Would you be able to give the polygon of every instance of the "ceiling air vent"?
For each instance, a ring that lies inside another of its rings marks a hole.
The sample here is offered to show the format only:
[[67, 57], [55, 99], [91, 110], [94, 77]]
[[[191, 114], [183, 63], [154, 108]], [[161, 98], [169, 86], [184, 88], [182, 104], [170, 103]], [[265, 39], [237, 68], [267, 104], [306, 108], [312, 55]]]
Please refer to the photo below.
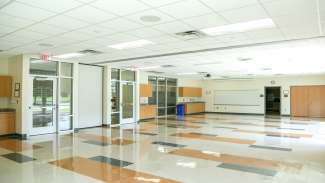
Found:
[[97, 54], [101, 54], [102, 52], [90, 49], [86, 49], [86, 50], [79, 51], [79, 53], [86, 54], [94, 55]]
[[249, 61], [253, 59], [251, 58], [243, 57], [239, 57], [238, 60], [239, 61]]
[[206, 35], [198, 31], [192, 30], [190, 31], [188, 31], [176, 33], [177, 36], [183, 38], [181, 39], [188, 40], [197, 39], [201, 38], [205, 36]]
[[176, 67], [174, 65], [161, 65], [162, 68], [169, 68]]

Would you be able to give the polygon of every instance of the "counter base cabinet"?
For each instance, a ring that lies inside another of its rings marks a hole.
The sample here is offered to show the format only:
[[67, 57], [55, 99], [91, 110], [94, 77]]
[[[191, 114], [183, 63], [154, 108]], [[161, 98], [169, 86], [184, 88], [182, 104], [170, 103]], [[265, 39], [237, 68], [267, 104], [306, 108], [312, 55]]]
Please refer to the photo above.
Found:
[[141, 105], [140, 108], [140, 119], [146, 119], [155, 118], [157, 115], [157, 106], [155, 105]]
[[14, 134], [15, 132], [15, 113], [11, 112], [0, 112], [0, 135]]
[[186, 103], [185, 106], [185, 114], [187, 114], [200, 113], [205, 112], [205, 103]]

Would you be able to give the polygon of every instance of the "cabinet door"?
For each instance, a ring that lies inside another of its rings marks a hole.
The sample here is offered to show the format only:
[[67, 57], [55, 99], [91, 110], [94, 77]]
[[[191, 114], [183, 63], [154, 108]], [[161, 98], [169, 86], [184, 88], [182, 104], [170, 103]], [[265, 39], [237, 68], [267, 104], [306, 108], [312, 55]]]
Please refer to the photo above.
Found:
[[141, 84], [140, 87], [140, 97], [152, 97], [152, 86], [150, 85]]
[[0, 97], [11, 97], [12, 85], [12, 81], [11, 77], [7, 76], [0, 76]]
[[300, 86], [293, 86], [295, 87], [291, 87], [291, 116], [301, 117], [305, 117], [309, 116], [309, 91], [308, 87]]
[[309, 89], [309, 112], [309, 117], [325, 117], [325, 86], [310, 86]]

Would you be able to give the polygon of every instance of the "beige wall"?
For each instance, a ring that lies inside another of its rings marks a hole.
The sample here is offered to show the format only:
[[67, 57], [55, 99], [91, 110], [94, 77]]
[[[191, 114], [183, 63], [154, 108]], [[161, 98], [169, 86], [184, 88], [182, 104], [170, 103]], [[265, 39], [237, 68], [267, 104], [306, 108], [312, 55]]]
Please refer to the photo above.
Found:
[[[288, 90], [290, 93], [290, 86], [301, 85], [325, 85], [325, 75], [318, 75], [314, 76], [299, 76], [285, 77], [263, 78], [251, 80], [233, 81], [220, 81], [212, 80], [202, 81], [202, 85], [204, 88], [203, 97], [206, 103], [206, 107], [207, 111], [212, 112], [225, 112], [248, 113], [255, 113], [264, 114], [264, 98], [257, 97], [255, 103], [256, 101], [259, 105], [255, 107], [235, 106], [225, 106], [222, 108], [219, 106], [218, 110], [217, 108], [218, 106], [214, 105], [214, 90], [258, 90], [260, 94], [264, 94], [264, 87], [269, 86], [280, 86], [282, 91], [281, 92], [281, 114], [286, 115], [290, 115], [290, 97], [284, 97], [283, 90]], [[272, 79], [276, 84], [271, 84]]]

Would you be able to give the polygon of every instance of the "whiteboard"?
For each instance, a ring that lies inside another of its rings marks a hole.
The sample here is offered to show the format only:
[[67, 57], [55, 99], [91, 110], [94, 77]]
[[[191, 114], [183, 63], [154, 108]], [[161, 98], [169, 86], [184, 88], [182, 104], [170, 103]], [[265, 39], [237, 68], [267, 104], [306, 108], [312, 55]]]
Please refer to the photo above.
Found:
[[214, 93], [214, 104], [217, 105], [240, 105], [251, 106], [260, 105], [260, 95], [258, 90], [215, 90]]
[[101, 126], [102, 124], [102, 78], [103, 72], [101, 67], [95, 66], [83, 65], [79, 64], [79, 99], [78, 103], [79, 109], [79, 128], [85, 128], [90, 127]]

